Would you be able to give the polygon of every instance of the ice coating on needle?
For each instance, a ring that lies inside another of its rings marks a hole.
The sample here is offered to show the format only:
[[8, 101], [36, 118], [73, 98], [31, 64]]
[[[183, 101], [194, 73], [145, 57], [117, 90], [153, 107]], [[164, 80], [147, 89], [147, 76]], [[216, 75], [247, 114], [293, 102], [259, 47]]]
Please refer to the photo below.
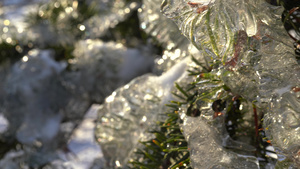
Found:
[[[183, 133], [187, 141], [190, 152], [191, 162], [191, 166], [194, 168], [217, 168], [222, 166], [225, 168], [259, 168], [259, 164], [258, 160], [254, 155], [256, 148], [251, 145], [252, 140], [251, 133], [246, 132], [245, 128], [252, 128], [254, 122], [251, 102], [243, 101], [232, 101], [233, 98], [231, 94], [227, 95], [222, 95], [226, 92], [223, 88], [224, 83], [220, 80], [218, 80], [218, 71], [212, 70], [211, 75], [212, 77], [211, 84], [207, 79], [201, 80], [196, 84], [200, 99], [197, 99], [194, 103], [181, 106], [179, 110], [181, 119], [183, 120], [183, 126], [182, 124]], [[231, 138], [225, 126], [230, 126], [235, 127], [229, 123], [234, 123], [227, 118], [232, 112], [235, 116], [244, 115], [239, 121], [238, 126], [243, 126], [241, 130], [245, 130], [242, 135], [234, 138], [236, 139]], [[200, 117], [193, 117], [187, 116], [191, 105], [200, 111]], [[219, 109], [214, 108], [215, 101], [211, 102], [210, 100], [219, 100], [224, 107]]]
[[163, 53], [161, 57], [156, 59], [156, 64], [153, 72], [159, 74], [168, 70], [174, 65], [179, 62], [183, 60], [184, 58], [192, 55], [196, 57], [200, 57], [199, 52], [188, 40], [181, 32], [174, 22], [162, 14], [160, 10], [160, 6], [161, 0], [143, 0], [143, 3], [142, 7], [138, 9], [139, 18], [141, 21], [140, 27], [149, 35], [155, 38], [158, 42], [164, 49]]
[[[162, 2], [161, 10], [165, 15], [175, 21], [182, 32], [206, 57], [216, 59], [224, 63], [230, 60], [234, 51], [233, 47], [235, 44], [236, 36], [239, 31], [244, 31], [250, 37], [263, 35], [270, 32], [258, 32], [261, 26], [265, 24], [274, 28], [278, 28], [274, 25], [281, 25], [279, 14], [281, 10], [272, 8], [267, 6], [267, 3], [261, 0], [257, 1], [243, 1], [239, 0], [223, 1], [218, 0], [212, 1], [207, 0], [206, 3], [196, 1], [172, 0], [166, 0]], [[273, 23], [265, 23], [269, 21], [267, 16], [260, 17], [262, 13], [254, 14], [261, 9], [255, 8], [260, 6], [265, 6], [263, 14], [267, 13], [273, 19]]]
[[184, 45], [187, 43], [189, 43], [186, 38], [182, 35], [180, 31], [176, 25], [173, 21], [169, 19], [160, 12], [160, 7], [158, 4], [162, 3], [161, 2], [160, 0], [143, 0], [143, 5], [141, 9], [139, 11], [139, 17], [142, 22], [141, 23], [141, 28], [147, 32], [145, 33], [147, 33], [154, 37], [168, 49], [176, 48], [176, 47]]
[[173, 86], [173, 82], [185, 75], [186, 61], [179, 63], [167, 72], [161, 76], [145, 75], [135, 79], [128, 84], [114, 92], [111, 96], [107, 97], [105, 102], [99, 113], [99, 118], [97, 122], [96, 137], [100, 144], [107, 162], [111, 168], [124, 167], [127, 163], [128, 159], [133, 151], [139, 140], [145, 135], [145, 131], [152, 123], [162, 112], [165, 103], [167, 103], [170, 99], [170, 90]]
[[183, 130], [184, 130], [184, 134], [188, 142], [190, 150], [190, 155], [192, 160], [191, 162], [192, 167], [196, 169], [207, 168], [207, 169], [220, 168], [229, 169], [233, 168], [237, 169], [241, 168], [250, 169], [257, 169], [259, 168], [257, 159], [255, 157], [239, 155], [240, 154], [233, 153], [226, 149], [222, 146], [221, 139], [218, 139], [220, 133], [214, 128], [210, 126], [206, 120], [201, 118], [186, 117], [184, 121]]
[[184, 58], [188, 55], [188, 48], [190, 43], [186, 37], [182, 35], [182, 34], [176, 25], [173, 21], [169, 19], [160, 12], [160, 6], [161, 0], [143, 0], [143, 4], [141, 8], [138, 9], [138, 15], [141, 22], [139, 27], [144, 30], [147, 34], [155, 38], [158, 42], [164, 49], [162, 57], [157, 59], [155, 68], [154, 72], [159, 74], [170, 69], [174, 65]]
[[[256, 0], [252, 1], [244, 0], [238, 0], [222, 1], [224, 0], [204, 1], [164, 0], [161, 7], [164, 14], [175, 21], [182, 32], [197, 47], [204, 57], [212, 59], [216, 70], [218, 68], [221, 73], [220, 79], [236, 94], [241, 95], [249, 101], [253, 101], [265, 113], [264, 124], [267, 133], [272, 142], [272, 144], [279, 148], [288, 159], [292, 159], [295, 163], [290, 165], [299, 165], [299, 125], [300, 121], [299, 116], [300, 113], [299, 102], [300, 67], [296, 59], [291, 45], [292, 41], [288, 36], [284, 29], [280, 20], [280, 16], [282, 8], [272, 6], [262, 0]], [[297, 149], [292, 152], [291, 149]]]

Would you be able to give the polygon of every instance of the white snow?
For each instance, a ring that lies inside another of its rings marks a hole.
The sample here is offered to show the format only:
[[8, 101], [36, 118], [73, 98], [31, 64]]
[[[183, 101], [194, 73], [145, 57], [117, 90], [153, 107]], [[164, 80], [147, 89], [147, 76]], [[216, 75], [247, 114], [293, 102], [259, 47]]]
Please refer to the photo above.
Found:
[[186, 58], [186, 59], [181, 62], [180, 62], [175, 65], [169, 70], [163, 74], [159, 77], [158, 78], [157, 82], [165, 87], [169, 87], [170, 85], [174, 85], [174, 81], [180, 81], [180, 77], [186, 77], [184, 76], [186, 72], [185, 70], [187, 66], [187, 62], [189, 59], [190, 58]]
[[7, 130], [9, 124], [7, 120], [3, 115], [4, 114], [0, 114], [0, 134], [3, 133]]
[[97, 143], [94, 137], [95, 119], [96, 121], [97, 116], [97, 112], [100, 106], [101, 105], [92, 105], [85, 116], [83, 121], [82, 122], [74, 132], [68, 145], [68, 149], [70, 150], [72, 155], [67, 157], [68, 158], [63, 159], [65, 155], [61, 153], [60, 155], [63, 160], [66, 160], [64, 164], [64, 165], [69, 167], [73, 169], [87, 169], [91, 167], [95, 159], [103, 158], [103, 155], [100, 147]]

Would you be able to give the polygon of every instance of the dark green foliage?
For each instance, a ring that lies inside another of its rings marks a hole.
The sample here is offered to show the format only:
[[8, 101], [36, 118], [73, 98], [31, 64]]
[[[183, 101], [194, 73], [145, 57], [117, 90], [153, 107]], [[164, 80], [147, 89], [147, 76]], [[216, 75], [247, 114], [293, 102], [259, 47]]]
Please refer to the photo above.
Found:
[[145, 147], [136, 151], [136, 155], [138, 158], [134, 160], [130, 161], [131, 167], [134, 168], [148, 169], [153, 168], [160, 168], [165, 169], [170, 168], [174, 169], [178, 167], [179, 168], [190, 168], [189, 163], [189, 154], [187, 146], [187, 142], [186, 142], [182, 133], [181, 132], [179, 124], [181, 123], [178, 114], [178, 110], [181, 104], [180, 102], [172, 102], [168, 105], [168, 112], [166, 112], [167, 118], [164, 122], [157, 122], [158, 130], [149, 131], [156, 137], [148, 141], [140, 142]]
[[[162, 122], [157, 122], [158, 128], [155, 130], [149, 132], [153, 134], [154, 138], [144, 142], [140, 142], [143, 144], [143, 148], [136, 151], [137, 158], [130, 161], [131, 167], [134, 168], [149, 169], [153, 168], [170, 169], [180, 169], [191, 168], [190, 163], [189, 152], [187, 143], [184, 137], [180, 128], [182, 121], [179, 116], [179, 110], [182, 105], [188, 103], [192, 104], [196, 99], [197, 93], [193, 93], [193, 91], [197, 91], [193, 84], [182, 87], [178, 84], [174, 84], [179, 93], [176, 92], [172, 93], [181, 101], [172, 101], [167, 105], [166, 120]], [[195, 117], [200, 115], [202, 113], [195, 107], [190, 106], [187, 113]]]
[[[97, 10], [93, 7], [96, 5], [90, 4], [86, 4], [88, 3], [84, 0], [76, 1], [68, 0], [62, 1], [58, 0], [54, 0], [44, 5], [40, 6], [38, 11], [34, 13], [31, 13], [27, 18], [27, 22], [31, 25], [36, 25], [41, 24], [50, 25], [57, 31], [62, 31], [62, 30], [68, 33], [72, 32], [76, 39], [78, 39], [82, 38], [85, 33], [85, 31], [80, 31], [78, 27], [81, 24], [88, 19], [93, 16], [97, 13]], [[60, 25], [58, 25], [58, 21], [61, 16], [68, 18], [64, 20], [66, 21], [65, 22], [63, 26], [60, 22]], [[71, 10], [69, 11], [71, 12], [66, 12], [67, 9]], [[76, 2], [78, 3], [73, 3]]]
[[16, 45], [14, 45], [3, 42], [3, 43], [0, 44], [0, 63], [4, 61], [8, 58], [12, 59], [16, 59], [21, 57], [20, 54], [21, 53], [16, 50]]
[[7, 152], [13, 149], [17, 149], [19, 143], [15, 140], [13, 139], [9, 141], [3, 141], [1, 137], [0, 140], [0, 145], [1, 143], [0, 150], [0, 159], [3, 159]]
[[137, 46], [142, 43], [142, 44], [146, 44], [147, 38], [148, 38], [145, 32], [140, 29], [140, 25], [137, 9], [130, 14], [130, 15], [127, 20], [118, 24], [113, 28], [110, 28], [107, 33], [103, 36], [100, 38], [105, 41], [109, 41], [113, 40], [114, 41], [118, 41], [128, 47], [133, 47]]
[[55, 51], [55, 60], [59, 61], [64, 60], [66, 60], [74, 58], [74, 57], [72, 53], [74, 49], [74, 46], [71, 45], [65, 46], [64, 47], [60, 45], [55, 45], [57, 46], [48, 46], [43, 49], [51, 49]]
[[3, 42], [1, 43], [0, 44], [0, 63], [2, 63], [8, 60], [11, 60], [9, 61], [14, 62], [18, 60], [23, 57], [24, 54], [28, 52], [28, 51], [31, 47], [31, 45], [23, 46], [22, 46], [18, 44], [12, 44]]

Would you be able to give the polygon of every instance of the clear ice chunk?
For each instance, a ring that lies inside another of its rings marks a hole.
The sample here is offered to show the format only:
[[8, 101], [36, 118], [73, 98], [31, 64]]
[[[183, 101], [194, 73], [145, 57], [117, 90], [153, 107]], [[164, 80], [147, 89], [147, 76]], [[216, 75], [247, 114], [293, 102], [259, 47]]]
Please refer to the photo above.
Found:
[[180, 31], [176, 25], [173, 21], [169, 19], [160, 12], [160, 8], [159, 4], [161, 3], [161, 0], [143, 0], [143, 4], [141, 9], [139, 11], [139, 18], [141, 22], [141, 23], [140, 27], [148, 34], [156, 38], [163, 46], [164, 47], [168, 49], [177, 48], [184, 45], [189, 44], [187, 38], [182, 35]]
[[143, 0], [143, 3], [142, 7], [138, 9], [139, 18], [141, 22], [140, 27], [149, 35], [155, 38], [157, 41], [164, 49], [162, 56], [155, 61], [156, 64], [153, 71], [154, 73], [159, 74], [168, 70], [174, 65], [182, 60], [187, 56], [192, 55], [201, 57], [198, 51], [188, 40], [185, 36], [183, 36], [181, 32], [174, 22], [162, 14], [160, 10], [160, 6], [161, 0]]
[[238, 169], [240, 168], [251, 169], [255, 169], [255, 168], [259, 169], [258, 160], [253, 156], [240, 155], [236, 153], [231, 152], [223, 147], [220, 137], [221, 133], [209, 124], [209, 121], [202, 117], [195, 118], [193, 117], [185, 117], [183, 127], [184, 134], [188, 143], [189, 149], [190, 147], [191, 166], [196, 169], [201, 169], [205, 168], [210, 169], [215, 169], [219, 168], [230, 169], [234, 168]]
[[101, 146], [104, 155], [107, 161], [108, 167], [114, 168], [123, 167], [127, 164], [129, 158], [138, 142], [145, 134], [146, 129], [154, 123], [160, 113], [161, 114], [165, 104], [171, 99], [170, 94], [170, 90], [173, 86], [174, 81], [179, 80], [182, 76], [186, 76], [186, 60], [177, 64], [167, 72], [160, 76], [146, 75], [137, 78], [126, 85], [116, 90], [113, 94], [106, 98], [106, 100], [99, 112], [99, 117], [97, 123], [96, 136]]
[[[236, 138], [237, 140], [231, 138], [226, 129], [226, 123], [225, 118], [228, 112], [226, 109], [230, 106], [228, 104], [217, 116], [216, 113], [212, 108], [214, 103], [207, 102], [202, 100], [216, 100], [223, 90], [215, 89], [223, 85], [221, 81], [217, 84], [209, 83], [204, 80], [197, 83], [198, 92], [203, 98], [194, 103], [202, 114], [198, 117], [194, 117], [186, 116], [188, 108], [188, 105], [181, 106], [180, 111], [180, 116], [183, 121], [182, 127], [184, 135], [188, 143], [188, 147], [190, 151], [191, 165], [194, 168], [218, 168], [222, 166], [224, 168], [259, 168], [259, 163], [253, 152], [257, 149], [251, 145], [251, 139], [244, 137]], [[244, 124], [239, 124], [248, 128], [254, 125], [249, 122], [253, 121], [252, 108], [251, 102], [242, 101], [239, 105], [238, 109], [243, 116], [242, 120]], [[204, 92], [216, 90], [215, 94], [202, 95]], [[232, 99], [230, 96], [227, 100], [225, 96], [222, 101], [229, 103]], [[220, 74], [217, 71], [216, 74]]]

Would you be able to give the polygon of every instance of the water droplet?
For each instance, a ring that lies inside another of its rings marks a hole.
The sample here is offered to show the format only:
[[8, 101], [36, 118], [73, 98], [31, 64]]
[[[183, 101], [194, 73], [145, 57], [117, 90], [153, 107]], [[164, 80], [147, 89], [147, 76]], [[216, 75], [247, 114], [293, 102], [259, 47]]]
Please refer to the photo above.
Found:
[[7, 28], [9, 27], [4, 27], [3, 30], [4, 33], [7, 33], [9, 29]]
[[7, 43], [12, 43], [12, 38], [8, 37], [6, 40]]
[[54, 5], [55, 8], [59, 8], [60, 7], [60, 3], [59, 2], [55, 2]]
[[130, 13], [130, 10], [131, 9], [127, 8], [124, 10], [126, 14]]
[[10, 26], [10, 21], [8, 20], [4, 20], [4, 25], [8, 26], [9, 24]]
[[121, 165], [119, 161], [115, 161], [115, 163], [117, 167], [121, 167]]
[[22, 60], [23, 62], [27, 62], [29, 58], [27, 57], [29, 56], [24, 55], [26, 56], [23, 56]]
[[67, 14], [71, 14], [69, 13], [73, 12], [73, 8], [71, 7], [67, 7], [66, 9], [65, 7], [65, 11]]
[[78, 25], [78, 28], [82, 31], [84, 31], [86, 29], [84, 25]]

